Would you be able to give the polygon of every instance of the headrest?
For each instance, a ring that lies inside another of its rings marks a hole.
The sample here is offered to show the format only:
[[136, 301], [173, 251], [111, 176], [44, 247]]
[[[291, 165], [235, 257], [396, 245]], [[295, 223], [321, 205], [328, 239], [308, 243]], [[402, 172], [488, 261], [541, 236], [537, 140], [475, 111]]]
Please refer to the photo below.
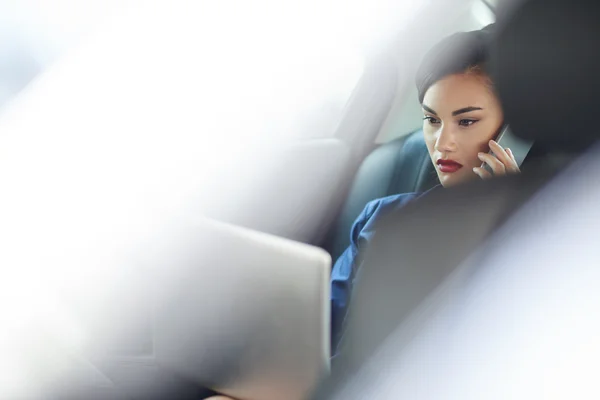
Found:
[[490, 73], [496, 85], [507, 119], [516, 135], [539, 142], [549, 149], [571, 152], [584, 150], [600, 136], [598, 117], [600, 110], [600, 57], [596, 54], [600, 35], [600, 2], [585, 0], [523, 0], [512, 6], [509, 13], [499, 13], [495, 34], [490, 51]]

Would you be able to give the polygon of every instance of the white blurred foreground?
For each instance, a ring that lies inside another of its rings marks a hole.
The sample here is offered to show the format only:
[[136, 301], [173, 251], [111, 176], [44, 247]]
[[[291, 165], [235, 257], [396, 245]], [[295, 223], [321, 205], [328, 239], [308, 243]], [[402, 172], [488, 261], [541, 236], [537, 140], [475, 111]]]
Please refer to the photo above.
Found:
[[[253, 180], [275, 173], [291, 159], [278, 149], [291, 147], [296, 158], [310, 165], [313, 171], [337, 171], [350, 154], [342, 143], [335, 142], [333, 155], [325, 152], [315, 159], [304, 159], [292, 139], [329, 137], [339, 124], [345, 104], [363, 71], [366, 49], [375, 48], [400, 26], [405, 26], [426, 4], [382, 0], [378, 3], [333, 1], [315, 4], [300, 2], [170, 2], [133, 4], [129, 13], [118, 16], [41, 76], [5, 110], [0, 123], [0, 221], [0, 265], [4, 276], [0, 282], [2, 326], [0, 330], [0, 398], [48, 398], [47, 385], [69, 370], [78, 353], [90, 345], [90, 327], [104, 318], [122, 322], [118, 308], [99, 315], [78, 315], [74, 309], [88, 310], [104, 298], [118, 303], [118, 295], [136, 299], [144, 271], [134, 267], [141, 258], [148, 257], [148, 245], [173, 219], [193, 217], [204, 212], [251, 221], [254, 210], [240, 206], [261, 187]], [[307, 197], [289, 196], [310, 211], [310, 205], [332, 202], [329, 194], [321, 189], [337, 182], [337, 175], [304, 174], [302, 163], [290, 185]], [[278, 226], [279, 232], [285, 235], [290, 226]], [[299, 227], [305, 220], [301, 214], [297, 219]], [[300, 230], [299, 238], [309, 235]]]

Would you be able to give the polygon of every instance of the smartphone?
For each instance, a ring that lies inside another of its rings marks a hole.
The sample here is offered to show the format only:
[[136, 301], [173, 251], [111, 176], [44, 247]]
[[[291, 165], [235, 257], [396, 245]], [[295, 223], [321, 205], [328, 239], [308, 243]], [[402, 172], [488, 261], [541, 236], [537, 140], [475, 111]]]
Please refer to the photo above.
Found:
[[[533, 145], [533, 141], [528, 141], [515, 136], [511, 131], [508, 125], [505, 125], [500, 131], [495, 140], [503, 149], [509, 148], [513, 154], [518, 165], [520, 167]], [[481, 167], [486, 169], [488, 172], [493, 173], [489, 165], [483, 162]], [[490, 151], [490, 155], [494, 152]]]

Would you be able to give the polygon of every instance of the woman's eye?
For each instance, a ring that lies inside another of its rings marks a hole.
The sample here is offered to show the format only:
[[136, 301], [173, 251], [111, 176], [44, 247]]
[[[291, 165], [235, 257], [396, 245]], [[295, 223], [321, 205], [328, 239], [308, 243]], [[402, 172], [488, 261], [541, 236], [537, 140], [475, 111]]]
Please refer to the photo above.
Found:
[[462, 119], [459, 121], [459, 125], [462, 126], [467, 127], [472, 125], [478, 121], [479, 120], [467, 119]]
[[422, 119], [425, 120], [426, 120], [431, 124], [438, 124], [440, 121], [437, 119], [431, 116], [426, 116]]

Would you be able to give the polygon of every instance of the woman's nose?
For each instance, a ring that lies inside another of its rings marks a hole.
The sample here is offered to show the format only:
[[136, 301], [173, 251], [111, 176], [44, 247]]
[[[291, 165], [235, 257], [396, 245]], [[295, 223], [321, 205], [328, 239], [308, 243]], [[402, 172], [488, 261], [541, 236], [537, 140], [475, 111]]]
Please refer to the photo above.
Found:
[[435, 144], [435, 150], [442, 152], [451, 152], [456, 150], [455, 134], [452, 128], [446, 126], [442, 126], [438, 132]]

